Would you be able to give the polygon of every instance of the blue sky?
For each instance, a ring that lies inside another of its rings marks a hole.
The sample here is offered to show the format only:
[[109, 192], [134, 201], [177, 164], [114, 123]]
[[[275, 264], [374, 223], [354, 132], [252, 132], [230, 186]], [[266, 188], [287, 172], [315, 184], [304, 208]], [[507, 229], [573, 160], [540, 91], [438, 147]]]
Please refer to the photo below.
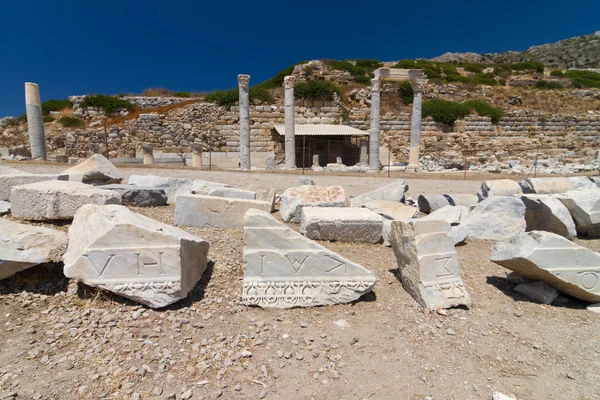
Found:
[[206, 91], [236, 87], [238, 73], [251, 74], [251, 85], [267, 79], [280, 70], [302, 60], [329, 58], [370, 58], [388, 61], [406, 58], [433, 57], [449, 51], [497, 52], [511, 50], [524, 50], [531, 45], [541, 44], [600, 30], [600, 0], [590, 0], [563, 3], [553, 0], [509, 0], [490, 2], [478, 0], [446, 1], [337, 1], [212, 1], [126, 1], [2, 0], [0, 8], [0, 116], [24, 114], [24, 81], [39, 82], [42, 100], [89, 93], [140, 93], [148, 87], [164, 87], [179, 91]]

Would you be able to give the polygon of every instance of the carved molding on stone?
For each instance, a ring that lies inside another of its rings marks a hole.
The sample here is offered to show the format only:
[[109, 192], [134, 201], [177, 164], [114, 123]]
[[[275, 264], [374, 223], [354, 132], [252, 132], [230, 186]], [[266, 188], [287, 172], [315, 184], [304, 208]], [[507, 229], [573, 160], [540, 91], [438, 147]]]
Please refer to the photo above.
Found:
[[295, 81], [295, 77], [293, 76], [285, 76], [283, 85], [285, 89], [293, 89], [294, 87]]
[[374, 92], [379, 92], [381, 89], [381, 82], [379, 79], [375, 78], [376, 79], [371, 79], [371, 91]]
[[238, 84], [239, 86], [244, 88], [248, 88], [250, 77], [250, 75], [244, 74], [239, 74], [238, 77]]

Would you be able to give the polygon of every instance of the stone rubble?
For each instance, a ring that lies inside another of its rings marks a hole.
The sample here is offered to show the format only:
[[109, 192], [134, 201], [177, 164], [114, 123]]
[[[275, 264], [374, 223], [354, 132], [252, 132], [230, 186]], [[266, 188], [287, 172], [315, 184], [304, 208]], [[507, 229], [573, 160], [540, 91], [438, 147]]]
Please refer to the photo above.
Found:
[[404, 202], [405, 194], [409, 188], [408, 184], [403, 180], [398, 180], [389, 184], [355, 197], [351, 199], [350, 203], [351, 207], [359, 207], [373, 200], [379, 200], [399, 202]]
[[230, 198], [234, 198], [251, 200], [255, 200], [257, 194], [254, 192], [246, 190], [234, 188], [224, 187], [215, 187], [210, 189], [207, 195], [209, 196]]
[[68, 180], [67, 176], [55, 174], [22, 174], [0, 175], [0, 200], [5, 201], [10, 201], [11, 191], [13, 187], [23, 185], [39, 182], [54, 180]]
[[134, 185], [124, 184], [112, 184], [108, 185], [103, 185], [101, 188], [105, 190], [111, 190], [120, 194], [122, 198], [122, 204], [139, 207], [152, 207], [166, 205], [168, 200], [167, 196], [164, 189]]
[[67, 175], [69, 181], [78, 182], [94, 185], [117, 184], [123, 180], [123, 177], [119, 170], [107, 159], [102, 154], [94, 154], [89, 158], [82, 162], [62, 172], [63, 175]]
[[572, 190], [577, 190], [592, 189], [597, 187], [594, 181], [587, 177], [564, 177], [562, 178], [526, 178], [519, 182], [519, 185], [522, 189], [523, 193], [528, 194], [550, 194], [565, 193]]
[[570, 191], [563, 194], [556, 195], [556, 198], [562, 202], [568, 209], [575, 223], [578, 235], [597, 237], [600, 236], [600, 188], [593, 189], [579, 190]]
[[281, 195], [280, 204], [280, 211], [282, 218], [285, 222], [292, 222], [299, 223], [301, 220], [302, 207], [347, 207], [347, 198], [344, 189], [339, 186], [324, 187], [308, 185], [305, 185], [286, 189]]
[[197, 195], [179, 195], [176, 200], [175, 217], [175, 225], [183, 226], [202, 227], [235, 228], [239, 229], [244, 227], [244, 215], [250, 209], [259, 209], [270, 213], [272, 208], [272, 203], [264, 201]]
[[128, 184], [149, 187], [159, 188], [164, 190], [168, 197], [168, 202], [171, 203], [175, 202], [176, 197], [180, 194], [188, 194], [192, 193], [193, 180], [182, 178], [173, 178], [149, 175], [131, 175], [128, 179]]
[[523, 193], [521, 186], [516, 182], [512, 180], [508, 179], [501, 179], [499, 180], [490, 180], [482, 182], [481, 188], [477, 195], [480, 201], [489, 197], [502, 196], [506, 196], [519, 195]]
[[439, 194], [422, 194], [418, 196], [417, 201], [418, 207], [421, 212], [428, 214], [436, 210], [446, 206], [450, 205], [450, 201], [446, 196]]
[[[308, 185], [312, 185], [314, 186], [315, 184], [312, 178], [306, 177], [299, 177], [298, 180], [298, 186]], [[0, 171], [1, 173], [1, 169]]]
[[379, 200], [373, 200], [361, 206], [372, 211], [382, 216], [387, 219], [394, 220], [403, 220], [413, 218], [418, 213], [419, 209], [416, 207], [393, 201]]
[[477, 240], [501, 241], [507, 240], [525, 231], [526, 227], [525, 215], [526, 209], [522, 200], [516, 197], [508, 196], [494, 196], [487, 198], [480, 203], [472, 210], [467, 218], [461, 225], [467, 229], [469, 238]]
[[568, 239], [574, 239], [577, 235], [576, 226], [566, 206], [558, 199], [545, 195], [526, 194], [520, 197], [526, 208], [525, 218], [527, 231], [534, 231], [534, 230], [551, 232], [562, 236]]
[[437, 209], [424, 217], [420, 218], [420, 220], [441, 220], [446, 222], [452, 225], [458, 225], [464, 221], [468, 217], [469, 213], [469, 208], [464, 206], [453, 206], [449, 205]]
[[377, 243], [381, 240], [381, 236], [383, 227], [383, 217], [374, 212], [364, 208], [342, 208], [306, 207], [302, 209], [300, 232], [308, 238], [315, 240], [325, 240], [345, 242], [366, 243]]
[[547, 283], [542, 281], [530, 283], [522, 283], [518, 285], [514, 289], [515, 291], [533, 299], [542, 304], [550, 304], [555, 301], [559, 294], [559, 292]]

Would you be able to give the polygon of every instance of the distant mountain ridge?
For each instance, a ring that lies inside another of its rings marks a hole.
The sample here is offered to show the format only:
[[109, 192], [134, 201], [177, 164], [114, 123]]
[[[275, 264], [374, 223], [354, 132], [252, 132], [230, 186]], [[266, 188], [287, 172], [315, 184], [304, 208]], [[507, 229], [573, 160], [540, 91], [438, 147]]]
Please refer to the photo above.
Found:
[[512, 51], [501, 53], [481, 54], [469, 52], [455, 53], [446, 53], [430, 60], [442, 62], [485, 63], [512, 63], [526, 61], [539, 61], [551, 68], [600, 68], [600, 30], [592, 34], [575, 37], [558, 41], [559, 42], [533, 46], [529, 47], [527, 50], [522, 52]]

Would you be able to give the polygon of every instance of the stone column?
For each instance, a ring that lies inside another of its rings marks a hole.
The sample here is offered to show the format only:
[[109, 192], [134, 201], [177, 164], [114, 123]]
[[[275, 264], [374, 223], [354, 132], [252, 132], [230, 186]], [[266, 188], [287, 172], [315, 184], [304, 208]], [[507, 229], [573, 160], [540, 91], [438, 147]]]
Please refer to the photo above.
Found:
[[320, 167], [319, 154], [314, 154], [312, 157], [312, 167], [310, 168], [316, 168]]
[[192, 143], [191, 147], [192, 151], [192, 165], [194, 168], [198, 168], [202, 167], [202, 145], [199, 143]]
[[287, 76], [284, 78], [285, 98], [285, 165], [286, 169], [296, 169], [296, 161], [295, 154], [296, 156], [295, 139], [295, 121], [294, 98], [294, 88], [295, 78], [292, 76]]
[[240, 167], [242, 171], [251, 170], [250, 147], [250, 130], [249, 107], [249, 85], [250, 75], [238, 74], [239, 96], [239, 102], [240, 144]]
[[142, 143], [141, 146], [142, 146], [143, 154], [143, 164], [146, 165], [151, 165], [155, 163], [154, 159], [153, 152], [154, 145], [151, 143]]
[[101, 154], [100, 148], [100, 144], [98, 143], [91, 142], [90, 141], [89, 146], [90, 155]]
[[369, 170], [373, 172], [379, 171], [381, 166], [379, 158], [380, 136], [380, 87], [381, 83], [379, 79], [371, 79], [371, 103], [370, 126], [370, 136], [369, 141], [370, 145]]
[[420, 140], [421, 132], [422, 110], [422, 102], [423, 90], [427, 80], [418, 79], [414, 87], [414, 95], [412, 112], [411, 123], [411, 136], [409, 156], [409, 163], [407, 169], [419, 169], [419, 164]]
[[368, 141], [366, 140], [360, 140], [360, 155], [359, 164], [363, 165], [367, 165], [368, 161]]
[[45, 138], [42, 112], [41, 107], [41, 103], [38, 84], [29, 82], [25, 82], [25, 91], [26, 111], [29, 137], [31, 154], [32, 158], [40, 158], [44, 160], [47, 160]]

